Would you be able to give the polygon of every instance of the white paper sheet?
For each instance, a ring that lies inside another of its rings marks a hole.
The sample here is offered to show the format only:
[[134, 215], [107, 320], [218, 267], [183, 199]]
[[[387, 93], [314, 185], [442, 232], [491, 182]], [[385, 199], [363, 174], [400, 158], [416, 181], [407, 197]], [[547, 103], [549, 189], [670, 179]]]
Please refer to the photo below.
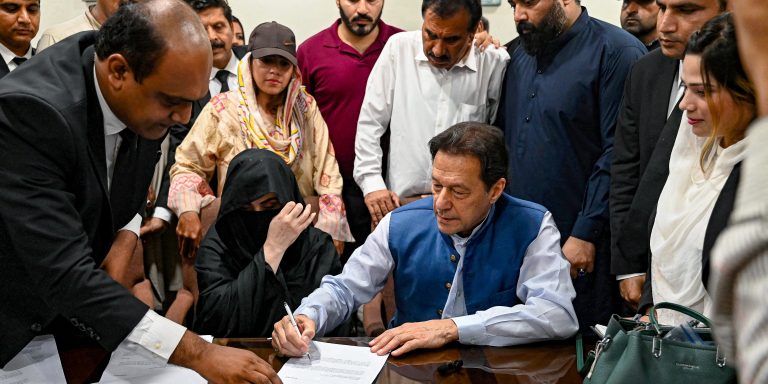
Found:
[[374, 381], [386, 362], [388, 355], [380, 356], [370, 352], [370, 348], [366, 346], [361, 347], [318, 342], [313, 342], [310, 351], [311, 359], [306, 357], [298, 358], [291, 358], [281, 369], [278, 374], [284, 384], [300, 383], [305, 384], [325, 384], [329, 383], [340, 384], [370, 384]]
[[0, 384], [53, 383], [66, 383], [62, 365], [58, 353], [57, 347], [54, 338], [50, 335], [36, 337], [0, 371]]
[[[169, 364], [160, 363], [153, 361], [134, 351], [135, 348], [141, 348], [135, 345], [129, 345], [125, 342], [113, 352], [109, 363], [102, 376], [100, 383], [105, 384], [142, 384], [146, 383], [161, 384], [194, 384], [198, 383], [204, 384], [208, 382], [194, 371], [189, 369]], [[207, 341], [212, 342], [212, 336], [200, 336]]]

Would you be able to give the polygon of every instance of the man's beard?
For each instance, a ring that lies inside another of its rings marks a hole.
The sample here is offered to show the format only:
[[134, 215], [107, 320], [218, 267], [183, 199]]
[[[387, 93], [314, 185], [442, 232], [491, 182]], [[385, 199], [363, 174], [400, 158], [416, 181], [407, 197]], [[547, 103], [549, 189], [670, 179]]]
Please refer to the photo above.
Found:
[[538, 27], [527, 21], [521, 21], [517, 26], [517, 30], [520, 36], [522, 46], [529, 55], [535, 56], [539, 54], [556, 38], [563, 32], [567, 19], [565, 11], [560, 3], [555, 1], [553, 5]]
[[649, 25], [643, 24], [643, 22], [636, 18], [632, 18], [637, 22], [633, 25], [627, 27], [626, 23], [622, 24], [622, 28], [637, 38], [642, 40], [643, 37], [647, 36], [656, 31], [656, 24]]
[[[375, 20], [371, 17], [367, 15], [360, 15], [350, 18], [345, 14], [341, 7], [339, 7], [340, 16], [342, 21], [348, 30], [357, 36], [363, 37], [368, 35], [375, 29], [379, 22], [381, 17], [381, 13]], [[355, 26], [353, 23], [358, 20], [366, 20], [371, 22], [371, 24], [367, 26]]]

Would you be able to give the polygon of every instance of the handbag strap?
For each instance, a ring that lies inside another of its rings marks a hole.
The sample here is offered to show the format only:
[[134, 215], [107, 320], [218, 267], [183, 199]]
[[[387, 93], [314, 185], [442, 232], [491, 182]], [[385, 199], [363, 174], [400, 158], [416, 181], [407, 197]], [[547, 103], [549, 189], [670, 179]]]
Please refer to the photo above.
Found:
[[711, 320], [702, 314], [692, 309], [678, 304], [667, 302], [662, 302], [651, 307], [649, 312], [651, 323], [656, 330], [657, 334], [661, 334], [656, 314], [656, 309], [667, 309], [682, 313], [697, 320], [709, 328], [712, 328]]
[[584, 363], [584, 357], [583, 338], [581, 333], [578, 333], [576, 337], [576, 351], [577, 365], [577, 369], [580, 373], [581, 372], [585, 364]]

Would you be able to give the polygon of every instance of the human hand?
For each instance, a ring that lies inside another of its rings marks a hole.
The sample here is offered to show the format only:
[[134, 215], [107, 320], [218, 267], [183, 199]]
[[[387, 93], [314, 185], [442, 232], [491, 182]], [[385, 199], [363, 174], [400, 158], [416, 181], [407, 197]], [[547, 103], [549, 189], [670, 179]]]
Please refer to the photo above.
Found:
[[486, 31], [483, 31], [475, 33], [474, 38], [474, 44], [481, 52], [485, 50], [488, 46], [492, 45], [497, 48], [501, 47], [500, 41], [492, 36]]
[[594, 269], [595, 254], [596, 252], [594, 244], [590, 242], [579, 239], [575, 237], [571, 236], [562, 247], [563, 255], [567, 258], [571, 265], [570, 273], [573, 280], [578, 276], [578, 271], [583, 270], [587, 273], [592, 273]]
[[407, 323], [395, 328], [386, 331], [374, 339], [370, 342], [371, 352], [376, 353], [381, 356], [391, 351], [391, 355], [396, 357], [416, 349], [427, 348], [438, 348], [450, 342], [458, 340], [458, 329], [455, 323], [450, 319], [443, 319], [412, 323]]
[[282, 383], [272, 366], [250, 351], [207, 343], [194, 333], [187, 331], [168, 361], [170, 363], [192, 369], [212, 383]]
[[301, 333], [301, 338], [296, 332], [288, 316], [284, 316], [280, 321], [274, 324], [274, 329], [272, 333], [272, 347], [282, 355], [295, 357], [302, 356], [308, 352], [310, 342], [315, 335], [316, 331], [316, 325], [314, 321], [305, 315], [296, 315], [295, 319]]
[[400, 201], [397, 195], [393, 192], [385, 189], [386, 190], [380, 190], [369, 193], [363, 198], [371, 216], [372, 224], [372, 229], [376, 227], [381, 219], [388, 213], [396, 208], [400, 207]]
[[646, 274], [641, 275], [620, 280], [619, 285], [621, 297], [636, 310], [638, 307], [643, 291], [643, 286], [646, 279]]
[[202, 234], [202, 226], [199, 215], [191, 210], [186, 212], [182, 213], [177, 224], [176, 233], [178, 237], [179, 251], [182, 257], [194, 258], [201, 242]]
[[311, 206], [289, 201], [281, 210], [270, 222], [267, 237], [263, 247], [266, 262], [271, 266], [272, 270], [276, 273], [285, 251], [311, 223], [315, 216], [311, 210]]
[[143, 240], [146, 236], [157, 235], [162, 234], [167, 228], [169, 224], [165, 220], [155, 217], [148, 217], [150, 218], [145, 218], [140, 229], [140, 236]]

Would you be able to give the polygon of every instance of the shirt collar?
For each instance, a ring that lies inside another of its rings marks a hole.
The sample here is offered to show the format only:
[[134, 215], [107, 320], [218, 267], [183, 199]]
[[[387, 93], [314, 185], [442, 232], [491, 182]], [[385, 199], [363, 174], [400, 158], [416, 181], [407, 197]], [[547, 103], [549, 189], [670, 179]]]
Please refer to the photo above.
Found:
[[116, 135], [126, 128], [126, 125], [116, 117], [107, 103], [100, 89], [98, 77], [96, 75], [96, 70], [94, 65], [93, 73], [94, 77], [94, 82], [99, 103], [103, 115], [104, 131], [105, 136]]
[[465, 244], [469, 242], [479, 231], [485, 227], [489, 217], [491, 216], [495, 209], [495, 204], [493, 204], [489, 210], [486, 216], [481, 223], [474, 228], [468, 237], [462, 237], [457, 234], [449, 235], [454, 245], [459, 244]]
[[85, 10], [85, 16], [88, 22], [94, 30], [96, 30], [100, 29], [101, 25], [96, 19], [91, 12], [94, 6], [92, 6]]
[[[233, 51], [227, 64], [223, 69], [229, 72], [230, 74], [237, 75], [239, 61]], [[220, 68], [212, 67], [212, 71], [211, 71], [209, 80], [213, 80]]]
[[[10, 64], [13, 58], [17, 57], [12, 51], [1, 43], [0, 44], [0, 56], [2, 56], [3, 61], [6, 65]], [[29, 59], [32, 57], [32, 49], [31, 44], [25, 55], [21, 56], [22, 57]]]
[[[454, 65], [449, 71], [454, 68], [458, 68], [465, 67], [473, 72], [477, 72], [477, 55], [480, 54], [476, 49], [474, 41], [471, 44], [470, 49], [466, 56], [461, 60]], [[419, 52], [415, 55], [415, 60], [419, 62], [426, 62], [430, 65], [427, 57], [424, 52], [423, 45], [423, 39], [419, 45]]]
[[339, 18], [327, 29], [323, 41], [323, 46], [331, 48], [336, 48], [340, 47], [342, 42], [338, 34], [338, 28], [341, 23], [341, 19]]

